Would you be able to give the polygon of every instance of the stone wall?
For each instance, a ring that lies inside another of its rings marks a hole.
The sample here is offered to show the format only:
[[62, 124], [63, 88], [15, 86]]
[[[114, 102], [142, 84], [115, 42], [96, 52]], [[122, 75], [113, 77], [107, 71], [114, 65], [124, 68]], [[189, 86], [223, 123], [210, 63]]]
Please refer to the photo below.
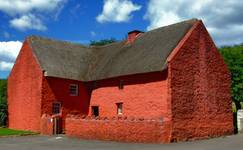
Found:
[[38, 132], [40, 132], [40, 128], [41, 106], [41, 95], [42, 71], [35, 58], [33, 54], [32, 50], [27, 41], [25, 41], [21, 50], [18, 56], [8, 79], [8, 98], [9, 128], [17, 129], [22, 130], [28, 130]]
[[[90, 99], [90, 93], [85, 86], [83, 82], [74, 80], [65, 79], [50, 77], [45, 77], [43, 78], [42, 87], [42, 97], [41, 110], [42, 114], [54, 115], [52, 113], [52, 106], [53, 102], [60, 102], [61, 104], [61, 111], [60, 115], [61, 115], [63, 120], [62, 127], [62, 128], [65, 133], [65, 118], [68, 113], [84, 114], [88, 114]], [[70, 84], [77, 84], [78, 86], [78, 96], [70, 96], [69, 89]]]
[[170, 96], [172, 115], [172, 134], [171, 141], [180, 141], [192, 139], [196, 139], [219, 136], [225, 135], [233, 133], [233, 116], [231, 108], [230, 81], [230, 74], [218, 51], [202, 22], [199, 22], [184, 39], [185, 41], [178, 46], [179, 51], [169, 58], [168, 63], [169, 72], [168, 78], [169, 82]]
[[78, 137], [86, 139], [107, 140], [127, 142], [131, 142], [154, 143], [164, 143], [169, 142], [168, 135], [168, 130], [169, 131], [168, 127], [165, 122], [161, 119], [155, 119], [157, 120], [150, 119], [136, 118], [118, 117], [106, 118], [108, 117], [99, 118], [83, 117], [71, 116], [66, 117], [66, 134], [69, 136]]
[[[135, 116], [133, 117], [148, 118], [159, 118], [163, 117], [168, 120], [171, 119], [167, 117], [168, 108], [167, 97], [167, 70], [161, 72], [155, 72], [140, 74], [123, 76], [119, 77], [96, 81], [96, 88], [92, 92], [90, 102], [90, 108], [89, 115], [92, 116], [91, 106], [99, 106], [99, 111], [100, 111], [99, 115], [102, 117], [111, 117], [117, 115], [117, 103], [123, 103], [123, 115], [130, 117]], [[119, 83], [121, 80], [124, 85], [122, 89], [119, 89]]]
[[43, 114], [41, 117], [40, 126], [41, 134], [48, 135], [52, 135], [53, 133], [53, 117], [51, 115], [47, 114]]

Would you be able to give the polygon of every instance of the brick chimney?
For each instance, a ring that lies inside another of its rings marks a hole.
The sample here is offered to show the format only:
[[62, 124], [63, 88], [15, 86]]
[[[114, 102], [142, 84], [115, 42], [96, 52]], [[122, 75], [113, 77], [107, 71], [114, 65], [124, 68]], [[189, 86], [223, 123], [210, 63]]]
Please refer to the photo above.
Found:
[[145, 32], [143, 32], [138, 30], [134, 30], [129, 32], [128, 33], [127, 43], [126, 41], [127, 44], [134, 42], [134, 40], [141, 34]]

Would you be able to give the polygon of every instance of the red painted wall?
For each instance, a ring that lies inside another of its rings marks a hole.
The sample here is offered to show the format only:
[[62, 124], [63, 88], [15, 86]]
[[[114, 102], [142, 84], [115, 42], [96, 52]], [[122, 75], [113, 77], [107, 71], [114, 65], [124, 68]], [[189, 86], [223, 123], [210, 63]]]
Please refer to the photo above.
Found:
[[202, 23], [200, 21], [198, 24], [188, 37], [184, 44], [180, 45], [178, 52], [169, 57], [169, 74], [168, 78], [169, 82], [169, 87], [171, 95], [172, 121], [172, 130], [171, 141], [178, 141], [216, 136], [220, 136], [233, 133], [233, 118], [231, 107], [230, 84], [230, 75], [228, 70], [208, 33]]
[[[52, 104], [54, 101], [58, 101], [62, 103], [62, 110], [63, 128], [67, 131], [65, 119], [67, 114], [92, 115], [91, 110], [91, 106], [99, 106], [100, 112], [99, 111], [100, 117], [112, 117], [117, 116], [117, 107], [116, 103], [123, 102], [123, 116], [138, 118], [142, 119], [143, 118], [164, 119], [164, 121], [168, 119], [166, 115], [167, 109], [166, 96], [167, 98], [167, 84], [166, 80], [167, 76], [167, 71], [163, 72], [150, 73], [135, 75], [127, 76], [104, 80], [96, 81], [96, 85], [94, 82], [83, 83], [83, 82], [65, 79], [51, 77], [47, 77], [43, 78], [42, 89], [42, 114], [52, 115]], [[79, 84], [79, 96], [69, 96], [69, 84]], [[52, 130], [51, 129], [47, 131], [43, 128], [49, 128], [51, 123], [47, 118], [42, 118], [42, 123], [43, 133], [51, 134]], [[124, 83], [124, 89], [119, 89], [118, 86], [121, 79]], [[77, 130], [78, 135], [79, 130]]]
[[[65, 79], [50, 77], [45, 77], [43, 81], [42, 98], [43, 98], [42, 105], [42, 113], [51, 114], [52, 114], [52, 102], [57, 101], [61, 102], [61, 103], [63, 107], [62, 114], [73, 113], [77, 112], [78, 113], [84, 114], [88, 114], [88, 109], [90, 96], [89, 92], [85, 86], [83, 82], [73, 80]], [[69, 92], [69, 88], [70, 84], [78, 84], [79, 91], [79, 95], [77, 96], [70, 96]]]
[[128, 33], [127, 43], [126, 41], [127, 44], [134, 42], [137, 37], [141, 34], [144, 34], [142, 32], [138, 31], [135, 31]]
[[9, 124], [9, 128], [35, 131], [40, 132], [41, 103], [41, 92], [42, 72], [34, 57], [31, 49], [27, 41], [25, 41], [21, 50], [17, 58], [14, 66], [12, 70], [8, 79], [8, 102]]
[[[43, 77], [43, 74], [32, 53], [31, 49], [25, 41], [25, 43], [18, 57], [8, 80], [9, 88], [8, 92], [9, 96], [9, 127], [24, 130], [39, 131], [45, 134], [51, 134], [53, 125], [49, 122], [52, 117], [52, 103], [56, 101], [61, 102], [62, 106], [63, 127], [68, 135], [81, 137], [91, 139], [99, 139], [138, 142], [162, 142], [177, 141], [223, 135], [233, 133], [233, 118], [231, 110], [230, 87], [230, 78], [228, 70], [216, 48], [202, 23], [199, 23], [193, 27], [172, 53], [168, 59], [168, 70], [161, 72], [157, 72], [124, 76], [85, 83], [78, 81], [49, 77]], [[79, 96], [73, 96], [69, 95], [69, 84], [79, 84]], [[91, 106], [99, 106], [99, 117], [91, 119]], [[117, 115], [117, 103], [123, 103], [123, 115]], [[83, 119], [70, 117], [66, 118], [67, 114], [89, 115]], [[118, 88], [121, 80], [125, 86], [122, 90]]]
[[[168, 105], [167, 100], [167, 71], [162, 72], [158, 72], [126, 76], [110, 79], [99, 81], [96, 82], [97, 88], [92, 91], [90, 103], [90, 108], [89, 115], [92, 115], [91, 106], [99, 106], [99, 113], [101, 117], [110, 117], [117, 116], [117, 107], [116, 103], [123, 103], [123, 116], [126, 116], [140, 118], [150, 118], [148, 119], [155, 118], [162, 118], [166, 119], [168, 110], [167, 105]], [[121, 79], [124, 84], [124, 88], [119, 90], [118, 86]]]
[[[45, 77], [43, 78], [42, 89], [42, 102], [41, 106], [42, 114], [52, 115], [52, 103], [56, 101], [61, 102], [62, 109], [61, 114], [63, 121], [63, 129], [65, 129], [65, 119], [66, 115], [70, 113], [73, 114], [82, 114], [87, 115], [88, 113], [89, 107], [90, 93], [85, 86], [83, 82], [72, 80], [58, 78], [50, 77]], [[70, 84], [78, 84], [79, 94], [78, 96], [70, 96], [69, 92], [69, 88]]]
[[[132, 75], [97, 81], [95, 83], [91, 82], [87, 85], [90, 87], [96, 87], [92, 92], [91, 96], [89, 116], [84, 118], [69, 116], [66, 120], [66, 134], [70, 136], [75, 136], [87, 139], [112, 140], [127, 142], [153, 142], [158, 143], [165, 142], [169, 142], [170, 126], [168, 126], [170, 119], [167, 113], [168, 112], [167, 93], [167, 71], [162, 72], [157, 72], [142, 74]], [[92, 113], [91, 106], [99, 106], [99, 117], [92, 118]], [[123, 103], [123, 115], [117, 115], [117, 105], [115, 104], [121, 102]], [[123, 81], [124, 85], [123, 89], [118, 88], [120, 81]]]
[[53, 123], [52, 119], [53, 121], [53, 116], [48, 114], [44, 114], [41, 116], [40, 127], [41, 134], [48, 135], [53, 135]]
[[76, 118], [72, 116], [69, 116], [66, 121], [66, 128], [67, 126], [66, 134], [70, 136], [78, 137], [88, 139], [110, 140], [114, 141], [131, 142], [155, 143], [168, 142], [168, 130], [166, 125], [164, 121], [159, 119], [155, 120], [143, 120], [139, 119], [121, 118], [116, 118], [110, 119], [106, 118], [92, 119], [88, 119]]

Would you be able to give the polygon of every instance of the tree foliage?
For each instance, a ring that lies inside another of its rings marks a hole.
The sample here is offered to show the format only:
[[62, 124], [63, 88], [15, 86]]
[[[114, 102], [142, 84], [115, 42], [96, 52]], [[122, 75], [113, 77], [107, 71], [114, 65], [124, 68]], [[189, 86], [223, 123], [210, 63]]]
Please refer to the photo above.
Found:
[[108, 39], [105, 39], [97, 41], [92, 41], [90, 42], [90, 46], [101, 46], [109, 44], [117, 41], [116, 39], [112, 38]]
[[0, 126], [5, 126], [7, 122], [7, 111], [8, 113], [7, 108], [7, 80], [0, 79]]
[[228, 67], [231, 73], [231, 77], [232, 83], [231, 87], [232, 97], [233, 101], [237, 104], [236, 105], [238, 104], [238, 109], [240, 106], [240, 102], [243, 102], [243, 45], [237, 45], [232, 47], [226, 46], [222, 47], [219, 49], [224, 59], [224, 60]]

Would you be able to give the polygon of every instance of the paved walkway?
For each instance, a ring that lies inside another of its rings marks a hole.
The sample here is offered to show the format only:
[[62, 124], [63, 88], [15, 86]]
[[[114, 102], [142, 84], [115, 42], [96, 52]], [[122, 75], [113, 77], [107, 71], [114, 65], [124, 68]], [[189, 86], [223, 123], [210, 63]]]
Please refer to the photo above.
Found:
[[0, 138], [0, 150], [110, 150], [150, 150], [243, 150], [243, 134], [240, 135], [228, 136], [229, 137], [211, 139], [209, 140], [204, 140], [191, 142], [187, 142], [167, 144], [136, 144], [111, 142], [83, 140], [74, 138], [60, 137], [36, 136], [16, 137]]

